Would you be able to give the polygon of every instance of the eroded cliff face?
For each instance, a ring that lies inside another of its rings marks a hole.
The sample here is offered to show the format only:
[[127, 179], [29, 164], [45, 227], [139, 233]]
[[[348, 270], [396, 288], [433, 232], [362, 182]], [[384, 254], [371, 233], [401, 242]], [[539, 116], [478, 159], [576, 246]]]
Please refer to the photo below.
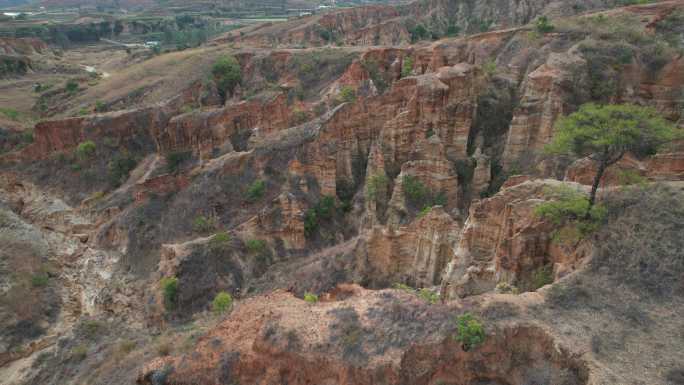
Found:
[[[45, 227], [30, 234], [59, 238], [61, 274], [73, 274], [77, 287], [68, 286], [78, 311], [134, 330], [176, 333], [175, 326], [203, 321], [202, 338], [185, 343], [188, 352], [152, 359], [152, 345], [132, 363], [128, 379], [145, 362], [137, 381], [144, 384], [224, 383], [437, 384], [608, 384], [596, 362], [576, 352], [591, 350], [593, 340], [574, 345], [565, 330], [547, 319], [536, 325], [534, 316], [576, 297], [587, 302], [585, 292], [555, 293], [584, 268], [595, 250], [588, 240], [567, 244], [553, 240], [563, 228], [533, 213], [538, 205], [554, 198], [554, 189], [565, 187], [586, 193], [593, 171], [591, 163], [583, 159], [571, 164], [540, 157], [558, 118], [586, 101], [635, 102], [654, 106], [672, 121], [681, 121], [682, 57], [666, 53], [657, 65], [647, 61], [650, 47], [631, 40], [621, 66], [598, 66], [614, 81], [606, 94], [591, 74], [597, 59], [612, 61], [596, 38], [616, 39], [598, 20], [623, 17], [639, 31], [653, 31], [683, 4], [670, 1], [570, 20], [552, 33], [534, 35], [529, 28], [513, 28], [410, 47], [279, 50], [242, 49], [234, 53], [243, 69], [244, 81], [222, 106], [206, 97], [213, 89], [198, 82], [170, 100], [136, 109], [43, 122], [35, 127], [35, 142], [21, 151], [3, 155], [2, 162], [32, 183], [2, 182], [0, 193], [11, 196], [12, 223]], [[675, 181], [684, 177], [681, 147], [676, 144], [646, 160], [627, 156], [606, 175], [602, 186], [624, 184], [624, 178]], [[373, 28], [398, 28], [393, 8], [369, 7], [318, 17], [354, 41], [367, 41]], [[455, 315], [471, 310], [491, 322], [485, 344], [471, 352], [453, 340]], [[489, 11], [499, 26], [516, 26], [543, 12], [564, 12], [557, 2], [527, 1]], [[208, 316], [213, 298], [223, 290], [235, 298], [235, 311], [222, 321]], [[38, 189], [50, 189], [64, 197], [55, 213], [23, 209], [51, 199], [36, 198]], [[172, 307], [167, 305], [159, 280], [173, 276], [179, 280]], [[293, 43], [317, 32], [315, 24], [305, 23], [288, 38]], [[80, 156], [76, 148], [89, 139], [95, 143], [94, 155]], [[435, 1], [409, 6], [456, 12]], [[317, 305], [298, 299], [308, 292], [320, 295]], [[78, 349], [79, 335], [55, 349]], [[275, 35], [246, 34], [243, 43]], [[27, 364], [20, 354], [7, 360]], [[28, 204], [18, 197], [25, 193], [32, 197]], [[68, 218], [83, 220], [83, 227]], [[392, 38], [405, 39], [399, 31]]]
[[516, 287], [522, 290], [534, 290], [533, 275], [545, 269], [549, 269], [550, 279], [555, 280], [579, 268], [586, 260], [591, 250], [587, 245], [574, 243], [567, 244], [552, 240], [560, 227], [534, 214], [534, 208], [550, 198], [558, 187], [573, 188], [583, 192], [586, 188], [579, 185], [566, 184], [553, 180], [527, 180], [517, 184], [513, 180], [493, 197], [477, 201], [472, 205], [452, 259], [444, 274], [441, 289], [442, 298], [463, 297], [492, 291], [499, 285], [506, 287]]

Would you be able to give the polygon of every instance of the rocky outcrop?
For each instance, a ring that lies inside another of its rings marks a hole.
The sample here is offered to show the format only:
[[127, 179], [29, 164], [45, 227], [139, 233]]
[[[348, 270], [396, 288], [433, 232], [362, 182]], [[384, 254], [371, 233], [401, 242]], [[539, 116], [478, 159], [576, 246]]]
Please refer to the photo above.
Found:
[[442, 274], [447, 264], [453, 257], [453, 251], [457, 245], [460, 232], [460, 224], [444, 211], [441, 206], [435, 206], [428, 213], [405, 226], [395, 227], [387, 227], [377, 226], [370, 230], [366, 241], [361, 243], [357, 251], [358, 265], [369, 281], [374, 282], [379, 286], [387, 286], [394, 283], [403, 283], [413, 287], [431, 287], [440, 284]]
[[156, 135], [159, 146], [159, 151], [166, 152], [192, 150], [201, 158], [210, 158], [216, 156], [215, 149], [219, 149], [219, 154], [246, 147], [246, 139], [253, 134], [264, 135], [273, 131], [289, 127], [293, 110], [288, 104], [286, 94], [277, 94], [235, 103], [223, 108], [204, 111], [200, 110], [176, 116], [170, 119], [167, 125], [160, 127]]
[[306, 208], [303, 202], [299, 200], [292, 194], [288, 192], [284, 192], [273, 201], [268, 209], [263, 210], [257, 215], [240, 226], [239, 231], [247, 235], [251, 238], [256, 238], [277, 239], [283, 242], [283, 246], [289, 250], [301, 250], [305, 249], [306, 243], [304, 224], [304, 213]]
[[580, 266], [589, 250], [574, 244], [568, 245], [553, 241], [554, 232], [558, 227], [534, 214], [534, 208], [553, 193], [553, 189], [565, 186], [582, 190], [581, 186], [550, 180], [533, 180], [506, 187], [493, 197], [474, 202], [470, 207], [470, 211], [453, 258], [446, 269], [441, 289], [442, 297], [446, 299], [478, 294], [493, 290], [500, 283], [515, 286], [523, 290], [536, 289], [531, 282], [534, 274], [544, 268], [552, 270], [552, 277], [558, 277], [564, 275]]

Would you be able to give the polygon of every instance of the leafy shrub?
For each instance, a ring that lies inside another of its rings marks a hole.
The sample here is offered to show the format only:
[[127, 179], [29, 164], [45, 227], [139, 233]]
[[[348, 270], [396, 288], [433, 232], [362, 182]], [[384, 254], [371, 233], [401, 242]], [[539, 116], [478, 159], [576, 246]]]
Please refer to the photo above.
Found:
[[535, 270], [532, 275], [532, 289], [536, 290], [546, 285], [553, 283], [553, 265], [545, 265], [547, 266], [542, 266]]
[[90, 158], [95, 155], [96, 149], [96, 145], [93, 141], [89, 140], [79, 144], [76, 149], [76, 155], [79, 159], [84, 160]]
[[347, 103], [351, 103], [355, 101], [356, 101], [356, 92], [353, 87], [349, 86], [345, 86], [340, 89], [339, 95], [338, 97], [340, 102]]
[[429, 38], [431, 35], [430, 33], [425, 26], [421, 24], [417, 24], [417, 25], [408, 29], [408, 31], [410, 34], [411, 38], [411, 42], [414, 43], [421, 40], [425, 40]]
[[318, 302], [318, 296], [312, 293], [306, 292], [304, 295], [304, 300], [309, 303], [314, 303]]
[[319, 218], [324, 219], [331, 219], [335, 213], [335, 197], [326, 195], [322, 197], [316, 206], [316, 211]]
[[164, 306], [167, 311], [170, 311], [175, 309], [177, 301], [178, 281], [177, 277], [165, 277], [160, 280], [160, 286], [162, 293], [164, 301]]
[[401, 78], [406, 77], [411, 75], [414, 67], [414, 61], [412, 57], [408, 56], [404, 58], [402, 65], [401, 74]]
[[232, 94], [235, 88], [242, 80], [242, 74], [239, 62], [232, 56], [225, 55], [218, 58], [212, 66], [212, 74], [221, 98], [225, 101], [228, 95]]
[[75, 94], [78, 90], [79, 86], [77, 82], [73, 80], [69, 80], [65, 85], [65, 91], [69, 94]]
[[130, 173], [135, 167], [137, 163], [136, 159], [129, 155], [125, 153], [116, 155], [108, 164], [108, 178], [111, 185], [116, 187], [120, 185], [125, 182], [128, 177]]
[[251, 202], [254, 202], [260, 199], [264, 196], [266, 185], [263, 180], [255, 180], [248, 188], [246, 194], [246, 199]]
[[468, 20], [468, 32], [473, 33], [486, 32], [490, 30], [493, 24], [493, 21], [488, 19], [482, 19], [475, 17]]
[[535, 22], [535, 29], [538, 33], [543, 34], [549, 33], [553, 31], [555, 28], [550, 22], [547, 16], [540, 16]]
[[386, 90], [391, 79], [387, 80], [387, 74], [382, 72], [380, 69], [380, 65], [377, 60], [373, 59], [366, 59], [361, 62], [364, 69], [368, 72], [370, 80], [371, 80], [377, 89], [380, 94], [383, 94]]
[[304, 229], [306, 237], [310, 237], [315, 233], [318, 228], [318, 220], [315, 208], [310, 208], [305, 212], [304, 223]]
[[307, 122], [309, 119], [309, 113], [306, 111], [296, 108], [293, 110], [292, 119], [292, 124], [297, 125]]
[[136, 341], [132, 340], [123, 340], [119, 342], [118, 347], [118, 351], [123, 355], [125, 355], [129, 353], [134, 350], [137, 345]]
[[19, 113], [16, 109], [10, 108], [0, 108], [0, 113], [1, 113], [11, 120], [16, 121], [19, 119]]
[[230, 245], [231, 238], [229, 233], [225, 232], [218, 232], [210, 239], [209, 244], [210, 248], [215, 251], [219, 251], [227, 249]]
[[496, 287], [496, 291], [497, 293], [508, 294], [519, 294], [519, 290], [516, 286], [512, 285], [507, 282], [499, 282]]
[[393, 286], [394, 289], [403, 291], [416, 296], [430, 304], [435, 304], [439, 299], [439, 293], [433, 291], [427, 288], [415, 289], [408, 285], [401, 283], [395, 283]]
[[403, 189], [405, 196], [409, 202], [416, 207], [423, 207], [428, 199], [430, 193], [428, 189], [417, 177], [407, 175], [402, 178], [403, 185]]
[[224, 313], [232, 307], [233, 299], [229, 293], [223, 291], [218, 293], [215, 297], [212, 302], [212, 309], [214, 313], [220, 314]]
[[342, 203], [341, 208], [343, 212], [349, 212], [352, 208], [352, 201], [356, 191], [356, 188], [353, 183], [345, 179], [340, 179], [336, 184], [336, 194], [339, 199]]
[[97, 320], [91, 319], [83, 320], [79, 326], [80, 331], [84, 337], [90, 340], [95, 340], [99, 336], [105, 331], [105, 325], [101, 322]]
[[333, 218], [336, 212], [335, 201], [335, 197], [325, 195], [316, 204], [315, 206], [307, 210], [305, 214], [304, 223], [305, 235], [309, 237], [315, 233], [321, 220], [329, 220]]
[[49, 277], [47, 274], [43, 273], [37, 273], [39, 274], [34, 274], [31, 278], [31, 285], [34, 287], [42, 287], [47, 286], [47, 285], [49, 281]]
[[167, 339], [163, 339], [158, 342], [156, 346], [157, 354], [162, 357], [170, 355], [173, 350], [173, 346], [169, 340]]
[[436, 304], [439, 299], [439, 293], [433, 291], [427, 288], [422, 288], [417, 292], [418, 296], [418, 297], [431, 304]]
[[[579, 239], [583, 238], [596, 231], [605, 218], [605, 207], [599, 204], [590, 207], [590, 202], [588, 197], [584, 193], [565, 186], [561, 186], [554, 188], [550, 188], [545, 191], [554, 199], [541, 204], [535, 207], [534, 213], [539, 217], [547, 219], [557, 226], [568, 226], [571, 228], [576, 229]], [[557, 236], [562, 234], [557, 232], [553, 235], [556, 240], [560, 240]], [[578, 239], [570, 239], [573, 241]]]
[[446, 31], [446, 35], [444, 36], [451, 37], [457, 37], [460, 31], [460, 27], [458, 25], [454, 24], [449, 24]]
[[107, 107], [105, 103], [99, 100], [98, 99], [95, 103], [95, 111], [100, 112], [105, 112]]
[[193, 230], [198, 233], [207, 233], [212, 231], [216, 229], [217, 225], [215, 217], [207, 217], [200, 215], [195, 218], [193, 222]]
[[182, 163], [190, 159], [192, 154], [190, 151], [177, 151], [171, 152], [166, 154], [167, 171], [170, 173], [177, 173], [179, 170]]
[[265, 240], [257, 239], [250, 239], [246, 241], [246, 245], [247, 249], [250, 253], [256, 254], [264, 252], [266, 250], [267, 244]]
[[637, 172], [633, 170], [622, 170], [618, 172], [617, 178], [620, 185], [629, 186], [635, 185], [644, 186], [648, 180], [642, 176]]
[[483, 325], [469, 313], [466, 313], [456, 318], [457, 333], [454, 337], [455, 340], [461, 343], [464, 351], [467, 351], [483, 343], [485, 339], [485, 333]]
[[88, 348], [85, 344], [81, 344], [71, 349], [70, 356], [70, 358], [76, 361], [83, 361], [87, 356], [88, 352]]
[[385, 197], [387, 193], [387, 189], [389, 182], [389, 180], [387, 176], [383, 174], [377, 174], [371, 176], [368, 181], [366, 188], [366, 194], [369, 200], [374, 200], [379, 197]]
[[425, 206], [419, 213], [417, 216], [418, 218], [422, 218], [423, 217], [431, 212], [432, 208], [431, 206]]
[[497, 65], [495, 60], [491, 59], [482, 64], [482, 69], [485, 74], [487, 77], [491, 77], [495, 75], [497, 71]]

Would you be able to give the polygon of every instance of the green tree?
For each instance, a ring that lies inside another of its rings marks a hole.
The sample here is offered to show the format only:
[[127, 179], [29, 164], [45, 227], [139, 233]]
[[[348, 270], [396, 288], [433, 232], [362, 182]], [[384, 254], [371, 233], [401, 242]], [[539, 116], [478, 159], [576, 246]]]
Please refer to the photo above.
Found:
[[641, 156], [653, 155], [662, 145], [682, 136], [681, 132], [659, 115], [654, 109], [627, 104], [623, 105], [598, 105], [590, 103], [582, 106], [578, 111], [560, 119], [556, 128], [556, 132], [552, 141], [546, 148], [547, 152], [553, 154], [564, 154], [588, 157], [598, 166], [592, 186], [586, 215], [590, 215], [592, 207], [595, 203], [597, 190], [601, 180], [607, 168], [619, 161], [628, 152]]
[[224, 102], [229, 94], [233, 92], [235, 88], [241, 81], [242, 76], [240, 64], [233, 56], [224, 55], [224, 56], [219, 57], [213, 65], [212, 72], [213, 77], [220, 95]]

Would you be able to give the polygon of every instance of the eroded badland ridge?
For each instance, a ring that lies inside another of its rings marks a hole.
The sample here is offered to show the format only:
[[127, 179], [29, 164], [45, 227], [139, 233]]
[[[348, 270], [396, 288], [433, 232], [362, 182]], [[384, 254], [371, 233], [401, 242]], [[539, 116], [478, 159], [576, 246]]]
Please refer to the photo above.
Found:
[[[192, 49], [104, 48], [97, 44], [63, 49], [38, 37], [0, 37], [2, 105], [0, 121], [0, 384], [438, 384], [467, 385], [684, 384], [684, 143], [678, 134], [656, 148], [647, 140], [620, 153], [597, 181], [597, 205], [587, 206], [602, 152], [587, 157], [562, 155], [548, 151], [560, 131], [559, 120], [592, 104], [649, 107], [660, 132], [684, 129], [684, 0], [662, 2], [511, 0], [484, 1], [430, 0], [397, 5], [376, 5], [327, 11], [286, 21], [256, 23], [221, 34]], [[142, 26], [122, 23], [122, 37]]]

